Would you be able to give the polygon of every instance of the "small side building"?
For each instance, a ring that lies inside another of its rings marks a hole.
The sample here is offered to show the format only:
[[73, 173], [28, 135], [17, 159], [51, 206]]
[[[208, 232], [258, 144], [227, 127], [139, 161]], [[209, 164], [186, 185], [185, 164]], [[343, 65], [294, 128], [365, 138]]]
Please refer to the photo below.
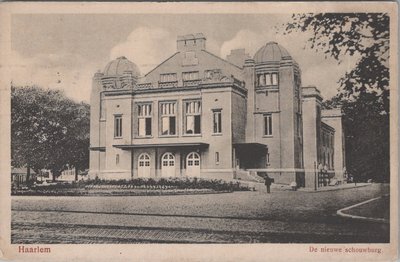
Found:
[[306, 180], [306, 187], [314, 187], [316, 183], [318, 184], [316, 173], [321, 166], [326, 168], [331, 177], [336, 179], [343, 184], [344, 180], [343, 171], [345, 167], [344, 145], [344, 131], [342, 125], [342, 116], [341, 109], [322, 110], [322, 97], [319, 90], [314, 86], [307, 86], [302, 88], [303, 94], [303, 104], [304, 116], [304, 164]]
[[[27, 184], [28, 176], [26, 167], [20, 168], [16, 167], [12, 167], [11, 170], [11, 182], [13, 185], [18, 187], [19, 186]], [[35, 180], [36, 172], [32, 169], [30, 169], [30, 175], [29, 179], [33, 181]]]

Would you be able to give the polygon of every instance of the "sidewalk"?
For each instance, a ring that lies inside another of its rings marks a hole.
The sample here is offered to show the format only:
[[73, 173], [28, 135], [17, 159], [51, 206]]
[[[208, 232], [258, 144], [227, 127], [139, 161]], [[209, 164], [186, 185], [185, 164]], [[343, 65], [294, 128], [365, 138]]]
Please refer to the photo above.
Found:
[[[297, 191], [303, 192], [314, 193], [339, 190], [363, 187], [373, 185], [370, 183], [357, 183], [356, 186], [353, 182], [348, 184], [344, 184], [335, 186], [329, 186], [321, 187], [317, 188], [317, 191], [314, 190], [314, 187], [304, 188], [298, 188]], [[254, 182], [244, 181], [240, 181], [243, 185], [247, 185], [250, 188], [260, 192], [266, 192], [266, 187], [264, 183]], [[273, 183], [271, 186], [271, 190], [274, 191], [293, 191], [293, 190], [289, 185], [283, 184], [277, 184]]]
[[313, 188], [299, 188], [298, 191], [308, 192], [321, 192], [339, 190], [346, 189], [363, 187], [371, 185], [371, 183], [357, 183], [356, 185], [353, 183], [348, 183], [350, 184], [345, 184], [334, 186], [317, 187], [317, 191]]

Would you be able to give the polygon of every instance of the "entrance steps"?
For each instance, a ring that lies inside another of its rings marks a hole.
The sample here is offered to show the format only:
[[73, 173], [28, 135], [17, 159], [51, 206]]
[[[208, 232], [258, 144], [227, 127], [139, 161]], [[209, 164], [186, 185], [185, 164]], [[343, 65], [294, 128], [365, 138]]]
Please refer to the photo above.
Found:
[[241, 170], [236, 170], [236, 179], [240, 180], [254, 182], [263, 183], [265, 182], [264, 178], [258, 175], [257, 174], [257, 173], [253, 171]]

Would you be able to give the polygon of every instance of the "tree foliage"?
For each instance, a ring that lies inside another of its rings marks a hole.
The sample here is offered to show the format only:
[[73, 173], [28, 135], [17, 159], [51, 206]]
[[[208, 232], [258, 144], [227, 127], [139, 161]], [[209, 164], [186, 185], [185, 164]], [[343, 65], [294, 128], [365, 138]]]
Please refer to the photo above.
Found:
[[341, 63], [346, 56], [352, 56], [357, 59], [356, 65], [338, 80], [339, 88], [338, 95], [323, 103], [325, 108], [342, 107], [344, 113], [343, 122], [346, 134], [346, 162], [348, 170], [360, 179], [367, 178], [374, 178], [378, 180], [389, 180], [389, 72], [390, 20], [388, 15], [383, 13], [320, 13], [310, 14], [294, 14], [291, 21], [284, 26], [287, 34], [295, 31], [302, 32], [310, 32], [311, 36], [306, 46], [333, 58]]
[[75, 166], [77, 170], [82, 170], [88, 167], [89, 149], [89, 105], [82, 103], [77, 103], [65, 97], [63, 92], [56, 90], [45, 90], [38, 87], [16, 87], [12, 86], [11, 93], [11, 143], [12, 165], [31, 167], [36, 170], [45, 169], [49, 169], [56, 175], [66, 168], [66, 165]]
[[345, 131], [346, 157], [347, 169], [358, 181], [365, 181], [370, 178], [376, 181], [390, 181], [389, 171], [390, 167], [389, 120], [389, 114], [382, 114], [383, 109], [383, 104], [378, 102], [375, 93], [366, 93], [360, 95], [356, 101], [350, 101], [341, 99], [337, 96], [323, 102], [323, 107], [327, 109], [335, 108], [340, 106], [344, 114], [343, 121], [343, 126]]

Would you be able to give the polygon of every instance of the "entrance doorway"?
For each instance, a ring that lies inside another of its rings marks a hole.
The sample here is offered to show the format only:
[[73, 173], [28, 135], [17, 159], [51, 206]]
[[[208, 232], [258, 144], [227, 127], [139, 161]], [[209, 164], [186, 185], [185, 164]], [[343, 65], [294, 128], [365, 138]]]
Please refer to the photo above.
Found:
[[171, 153], [168, 152], [163, 155], [161, 160], [162, 164], [161, 171], [161, 176], [164, 177], [175, 177], [175, 156]]
[[143, 153], [139, 156], [138, 163], [138, 177], [149, 178], [150, 176], [150, 157], [147, 153]]
[[186, 172], [187, 176], [192, 177], [200, 177], [200, 158], [199, 154], [195, 152], [190, 152], [192, 153], [189, 153], [186, 159]]

